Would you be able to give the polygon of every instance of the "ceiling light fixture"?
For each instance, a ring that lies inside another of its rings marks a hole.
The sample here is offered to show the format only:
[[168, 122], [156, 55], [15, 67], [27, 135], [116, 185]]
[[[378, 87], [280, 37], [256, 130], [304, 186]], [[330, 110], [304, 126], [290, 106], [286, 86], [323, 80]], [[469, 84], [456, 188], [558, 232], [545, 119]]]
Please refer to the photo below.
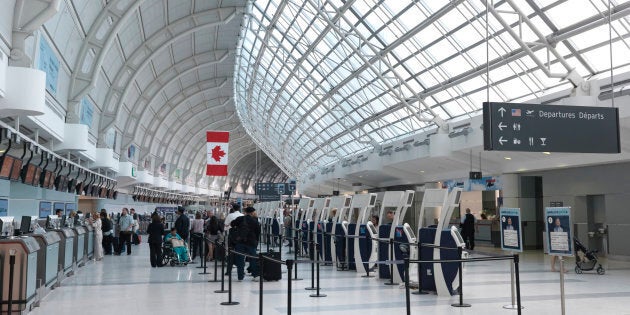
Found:
[[505, 160], [510, 160], [513, 158], [509, 157], [504, 157]]
[[542, 154], [548, 155], [552, 154], [549, 152], [542, 152]]

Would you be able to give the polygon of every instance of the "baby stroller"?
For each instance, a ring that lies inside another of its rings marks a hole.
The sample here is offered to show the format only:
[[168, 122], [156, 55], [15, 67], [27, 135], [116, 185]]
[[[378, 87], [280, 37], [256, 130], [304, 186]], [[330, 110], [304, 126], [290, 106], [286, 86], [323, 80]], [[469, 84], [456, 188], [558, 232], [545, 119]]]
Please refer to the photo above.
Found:
[[596, 254], [597, 250], [590, 251], [576, 238], [574, 238], [574, 242], [576, 261], [575, 273], [581, 274], [585, 271], [593, 270], [597, 266], [596, 270], [597, 274], [601, 275], [605, 274], [605, 270], [600, 263], [598, 265], [598, 260]]
[[170, 264], [172, 266], [181, 265], [185, 266], [190, 262], [190, 258], [188, 254], [188, 250], [185, 241], [174, 238], [172, 238], [164, 242], [163, 250], [162, 263], [164, 265]]

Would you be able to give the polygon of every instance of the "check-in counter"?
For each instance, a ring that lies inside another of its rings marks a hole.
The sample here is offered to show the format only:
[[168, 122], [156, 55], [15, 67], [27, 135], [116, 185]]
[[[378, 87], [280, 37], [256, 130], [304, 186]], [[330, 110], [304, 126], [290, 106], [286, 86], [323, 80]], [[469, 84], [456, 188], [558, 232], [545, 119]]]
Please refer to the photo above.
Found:
[[93, 258], [94, 254], [94, 229], [91, 225], [87, 225], [83, 227], [86, 229], [85, 246], [86, 250], [87, 249], [86, 253], [87, 255], [86, 257], [88, 260]]
[[[0, 265], [1, 267], [0, 274], [2, 278], [0, 282], [1, 303], [0, 306], [0, 314], [9, 314], [9, 292], [11, 292], [11, 311], [18, 314], [24, 311], [29, 311], [35, 301], [37, 280], [38, 254], [40, 247], [35, 238], [28, 236], [13, 237], [0, 240]], [[12, 276], [12, 289], [9, 285]], [[14, 255], [14, 260], [10, 257]], [[13, 263], [13, 269], [10, 268]]]
[[73, 260], [75, 256], [74, 251], [74, 240], [76, 236], [75, 231], [71, 228], [62, 228], [54, 231], [58, 232], [61, 237], [60, 245], [59, 264], [63, 273], [67, 275], [73, 272], [72, 268]]
[[87, 261], [86, 250], [86, 237], [88, 236], [86, 228], [82, 226], [78, 226], [73, 228], [76, 235], [74, 239], [73, 246], [74, 251], [73, 256], [73, 260], [76, 261], [77, 265], [81, 266]]
[[37, 283], [38, 287], [41, 285], [47, 288], [53, 287], [57, 281], [59, 264], [60, 246], [61, 237], [58, 232], [52, 231], [45, 234], [33, 234], [32, 236], [38, 243], [41, 249], [38, 253], [37, 279], [41, 279], [41, 284]]

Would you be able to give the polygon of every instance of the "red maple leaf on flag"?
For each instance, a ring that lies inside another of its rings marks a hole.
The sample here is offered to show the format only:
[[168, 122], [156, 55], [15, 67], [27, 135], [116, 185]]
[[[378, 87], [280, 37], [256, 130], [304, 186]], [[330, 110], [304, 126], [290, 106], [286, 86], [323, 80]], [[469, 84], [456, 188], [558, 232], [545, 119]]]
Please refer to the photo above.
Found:
[[211, 151], [211, 156], [215, 161], [219, 162], [224, 155], [225, 157], [225, 153], [222, 149], [221, 151], [221, 146], [217, 145]]

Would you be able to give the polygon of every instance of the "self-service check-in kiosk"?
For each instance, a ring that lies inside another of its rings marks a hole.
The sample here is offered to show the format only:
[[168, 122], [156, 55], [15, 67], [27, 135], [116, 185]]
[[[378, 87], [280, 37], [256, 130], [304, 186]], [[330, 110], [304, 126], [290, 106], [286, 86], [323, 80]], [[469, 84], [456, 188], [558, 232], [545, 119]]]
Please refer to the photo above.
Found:
[[330, 201], [328, 214], [325, 220], [324, 252], [326, 261], [332, 261], [333, 265], [337, 265], [338, 262], [337, 247], [335, 239], [336, 237], [335, 232], [339, 217], [340, 217], [340, 213], [344, 212], [343, 208], [348, 209], [351, 203], [352, 197], [348, 195], [341, 196], [333, 196]]
[[295, 226], [294, 234], [296, 238], [296, 243], [294, 244], [296, 251], [300, 252], [298, 251], [303, 247], [301, 242], [303, 237], [303, 222], [305, 222], [306, 214], [309, 205], [311, 201], [311, 199], [307, 197], [302, 197], [299, 202], [298, 207], [295, 211], [294, 220], [294, 228]]
[[[308, 225], [308, 230], [311, 241], [318, 242], [318, 228], [320, 221], [322, 210], [326, 203], [329, 203], [329, 198], [315, 198], [309, 216], [307, 217]], [[309, 250], [309, 256], [311, 259], [315, 259], [311, 252]], [[321, 250], [317, 250], [318, 253]]]
[[[371, 234], [368, 231], [368, 224], [374, 225], [370, 221], [370, 217], [376, 202], [377, 197], [375, 193], [354, 195], [350, 207], [351, 213], [358, 212], [357, 222], [354, 224], [349, 224], [348, 228], [350, 235], [355, 235], [354, 239], [350, 240], [353, 245], [349, 252], [353, 253], [356, 270], [359, 273], [365, 273], [369, 268], [369, 260], [372, 255], [372, 251], [376, 249], [372, 244]], [[354, 211], [355, 208], [359, 211]]]
[[312, 216], [315, 199], [309, 199], [307, 207], [303, 213], [301, 224], [302, 242], [302, 250], [304, 255], [309, 255], [309, 244], [311, 240], [312, 234], [309, 228], [310, 223], [312, 219]]
[[58, 273], [60, 246], [60, 242], [61, 238], [59, 233], [53, 231], [43, 234], [33, 234], [32, 236], [38, 243], [41, 249], [38, 253], [38, 257], [37, 278], [41, 280], [41, 285], [47, 289], [53, 288], [57, 282], [58, 277]]
[[324, 203], [320, 209], [317, 214], [314, 214], [317, 218], [316, 222], [317, 226], [315, 227], [316, 239], [317, 244], [319, 245], [318, 254], [320, 260], [330, 261], [330, 243], [325, 241], [326, 235], [326, 224], [329, 213], [331, 198], [324, 198]]
[[[439, 246], [444, 248], [438, 248], [422, 246], [418, 257], [423, 260], [459, 259], [457, 248], [459, 244], [457, 237], [458, 233], [454, 234], [448, 225], [454, 209], [459, 206], [459, 202], [461, 193], [461, 188], [455, 188], [450, 193], [444, 189], [427, 189], [425, 192], [420, 212], [419, 223], [418, 242], [421, 244], [431, 244], [435, 246]], [[453, 288], [453, 284], [457, 283], [458, 269], [459, 263], [437, 263], [435, 264], [421, 264], [420, 268], [421, 272], [421, 284], [423, 290], [432, 291], [436, 291], [438, 295], [452, 295], [456, 293], [456, 288]]]
[[332, 234], [334, 234], [333, 242], [334, 242], [335, 251], [337, 267], [338, 270], [347, 270], [349, 262], [349, 258], [347, 250], [347, 228], [348, 224], [349, 212], [351, 202], [351, 198], [344, 200], [344, 205], [338, 209], [336, 217], [333, 221]]
[[[2, 269], [0, 272], [1, 277], [0, 284], [1, 301], [0, 306], [0, 313], [5, 314], [9, 314], [9, 292], [11, 292], [11, 311], [18, 314], [24, 311], [29, 311], [35, 301], [37, 284], [38, 262], [38, 253], [40, 250], [40, 246], [34, 238], [29, 236], [3, 238], [0, 241], [0, 265]], [[10, 278], [12, 278], [12, 289], [10, 286]]]
[[[395, 260], [396, 256], [402, 257], [402, 253], [399, 244], [389, 244], [383, 241], [402, 243], [409, 243], [405, 233], [402, 221], [406, 212], [413, 202], [414, 191], [408, 190], [406, 191], [387, 191], [383, 197], [380, 215], [382, 224], [379, 225], [379, 238], [380, 240], [378, 248], [378, 261], [384, 261]], [[397, 267], [393, 268], [394, 275], [392, 275], [388, 264], [379, 264], [379, 278], [384, 279], [393, 279], [393, 281], [398, 283], [402, 281], [402, 269]], [[388, 213], [393, 212], [393, 217], [389, 223]], [[390, 246], [393, 246], [393, 256], [391, 253]]]

